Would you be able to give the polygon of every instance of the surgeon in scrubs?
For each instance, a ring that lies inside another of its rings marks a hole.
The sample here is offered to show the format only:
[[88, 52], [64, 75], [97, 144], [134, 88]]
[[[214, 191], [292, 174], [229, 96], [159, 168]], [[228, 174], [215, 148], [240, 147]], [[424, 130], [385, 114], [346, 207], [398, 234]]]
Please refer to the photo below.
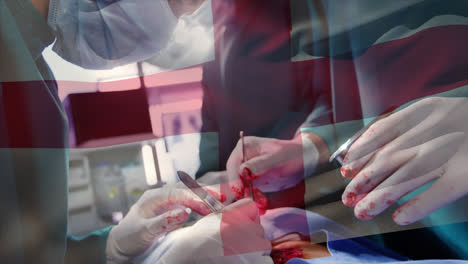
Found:
[[[468, 258], [466, 218], [463, 214], [467, 204], [468, 185], [466, 180], [467, 136], [466, 118], [468, 109], [467, 53], [461, 47], [467, 46], [468, 4], [462, 1], [447, 2], [439, 1], [395, 1], [387, 4], [363, 0], [345, 4], [339, 1], [295, 1], [297, 5], [304, 4], [294, 12], [309, 15], [303, 20], [293, 16], [299, 26], [291, 31], [297, 34], [294, 61], [315, 61], [318, 69], [322, 61], [329, 73], [330, 82], [321, 84], [329, 87], [331, 101], [321, 106], [332, 113], [332, 122], [328, 125], [315, 123], [313, 113], [301, 128], [301, 138], [285, 140], [251, 137], [245, 138], [247, 162], [242, 162], [242, 143], [238, 143], [227, 163], [229, 178], [241, 177], [253, 181], [255, 186], [262, 190], [278, 190], [298, 183], [298, 176], [295, 172], [310, 168], [317, 170], [329, 164], [328, 159], [337, 148], [372, 119], [390, 108], [396, 109], [395, 113], [373, 125], [350, 149], [338, 173], [351, 180], [344, 190], [342, 197], [342, 204], [354, 208], [355, 218], [362, 220], [371, 220], [394, 204], [399, 204], [393, 214], [393, 221], [398, 225], [409, 225], [420, 220], [426, 225], [435, 227], [424, 229], [435, 234], [434, 242], [443, 241], [458, 257]], [[290, 175], [288, 182], [283, 175]]]

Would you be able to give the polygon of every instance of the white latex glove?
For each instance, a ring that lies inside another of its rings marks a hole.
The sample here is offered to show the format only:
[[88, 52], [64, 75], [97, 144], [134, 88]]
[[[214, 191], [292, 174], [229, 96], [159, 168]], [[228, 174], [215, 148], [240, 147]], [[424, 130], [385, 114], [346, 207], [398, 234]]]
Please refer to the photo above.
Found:
[[171, 245], [167, 248], [162, 250], [162, 255], [157, 261], [157, 263], [166, 264], [184, 264], [207, 263], [217, 263], [221, 264], [230, 263], [236, 264], [241, 263], [269, 264], [273, 262], [269, 255], [271, 250], [271, 242], [264, 238], [264, 231], [261, 225], [256, 205], [249, 199], [243, 199], [228, 206], [224, 209], [222, 215], [218, 214], [212, 214], [203, 218], [194, 225], [171, 234]]
[[[106, 251], [107, 259], [107, 263], [130, 263], [133, 259], [141, 254], [147, 249], [159, 238], [169, 232], [181, 226], [187, 219], [189, 215], [188, 208], [202, 215], [206, 215], [212, 213], [201, 200], [194, 196], [192, 192], [185, 188], [178, 188], [177, 185], [170, 185], [162, 188], [149, 190], [145, 192], [135, 204], [131, 208], [127, 215], [120, 221], [118, 225], [111, 229], [107, 242]], [[215, 194], [213, 189], [210, 193]]]
[[[248, 197], [248, 193], [244, 189], [244, 187], [239, 175], [235, 174], [231, 176], [225, 171], [218, 171], [214, 172], [209, 172], [200, 177], [197, 181], [201, 184], [208, 185], [207, 191], [211, 190], [215, 193], [219, 193], [220, 196], [218, 200], [222, 201], [226, 204], [230, 204], [234, 201], [243, 199], [244, 197]], [[257, 189], [254, 189], [258, 192], [257, 199], [261, 199], [266, 196], [262, 192]]]
[[355, 206], [355, 214], [357, 218], [364, 220], [371, 219], [408, 193], [433, 180], [437, 179], [429, 188], [397, 209], [393, 215], [394, 222], [401, 225], [410, 224], [430, 214], [441, 207], [462, 197], [468, 193], [468, 182], [466, 173], [468, 169], [468, 98], [426, 98], [376, 123], [355, 142], [345, 158], [342, 173], [344, 177], [353, 178], [343, 194], [344, 205]]
[[207, 172], [197, 180], [199, 183], [209, 187], [214, 193], [218, 193], [222, 196], [217, 199], [225, 202], [225, 204], [230, 204], [235, 200], [239, 200], [244, 197], [243, 193], [237, 195], [235, 194], [236, 190], [242, 188], [242, 184], [239, 178], [232, 180], [228, 177], [227, 171], [217, 171], [215, 172]]
[[[315, 169], [319, 158], [318, 152], [313, 143], [308, 141], [308, 137], [304, 137], [300, 134], [291, 140], [281, 140], [269, 138], [253, 137], [248, 136], [244, 138], [246, 162], [242, 163], [242, 144], [240, 140], [231, 154], [227, 164], [227, 171], [230, 178], [240, 178], [244, 181], [253, 181], [255, 201], [262, 201], [256, 196], [264, 197], [263, 192], [272, 192], [284, 190], [292, 187], [304, 180], [304, 163], [307, 174]], [[260, 203], [259, 208], [267, 206]], [[267, 202], [265, 197], [265, 204]]]

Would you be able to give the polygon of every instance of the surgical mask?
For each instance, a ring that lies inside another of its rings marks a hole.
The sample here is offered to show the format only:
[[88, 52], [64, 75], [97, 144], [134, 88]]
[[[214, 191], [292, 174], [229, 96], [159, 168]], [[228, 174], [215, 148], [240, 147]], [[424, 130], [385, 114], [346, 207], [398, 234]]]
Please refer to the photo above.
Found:
[[64, 59], [72, 63], [88, 69], [107, 69], [147, 59], [155, 55], [166, 46], [178, 21], [168, 4], [167, 0], [50, 0], [48, 23], [56, 35], [56, 40], [53, 46], [53, 50]]

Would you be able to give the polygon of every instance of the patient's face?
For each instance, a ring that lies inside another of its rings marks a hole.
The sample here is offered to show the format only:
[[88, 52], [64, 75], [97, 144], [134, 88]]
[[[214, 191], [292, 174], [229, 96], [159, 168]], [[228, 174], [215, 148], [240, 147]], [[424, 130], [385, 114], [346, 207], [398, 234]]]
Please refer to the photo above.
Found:
[[291, 259], [294, 258], [311, 259], [315, 258], [331, 256], [326, 246], [310, 242], [310, 237], [297, 233], [290, 233], [286, 235], [272, 241], [272, 249], [271, 256], [275, 264], [281, 264], [285, 263]]

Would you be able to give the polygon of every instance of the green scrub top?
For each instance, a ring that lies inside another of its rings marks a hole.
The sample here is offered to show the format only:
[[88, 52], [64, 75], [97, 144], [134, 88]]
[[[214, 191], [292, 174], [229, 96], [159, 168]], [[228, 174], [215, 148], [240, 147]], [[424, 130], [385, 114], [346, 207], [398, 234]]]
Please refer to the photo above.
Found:
[[67, 237], [68, 193], [68, 125], [66, 115], [58, 96], [56, 83], [50, 70], [40, 53], [55, 40], [45, 20], [28, 0], [0, 0], [0, 158], [0, 173], [2, 181], [0, 185], [0, 207], [3, 211], [0, 223], [0, 263], [105, 263], [105, 247], [109, 228], [95, 232], [82, 239]]

